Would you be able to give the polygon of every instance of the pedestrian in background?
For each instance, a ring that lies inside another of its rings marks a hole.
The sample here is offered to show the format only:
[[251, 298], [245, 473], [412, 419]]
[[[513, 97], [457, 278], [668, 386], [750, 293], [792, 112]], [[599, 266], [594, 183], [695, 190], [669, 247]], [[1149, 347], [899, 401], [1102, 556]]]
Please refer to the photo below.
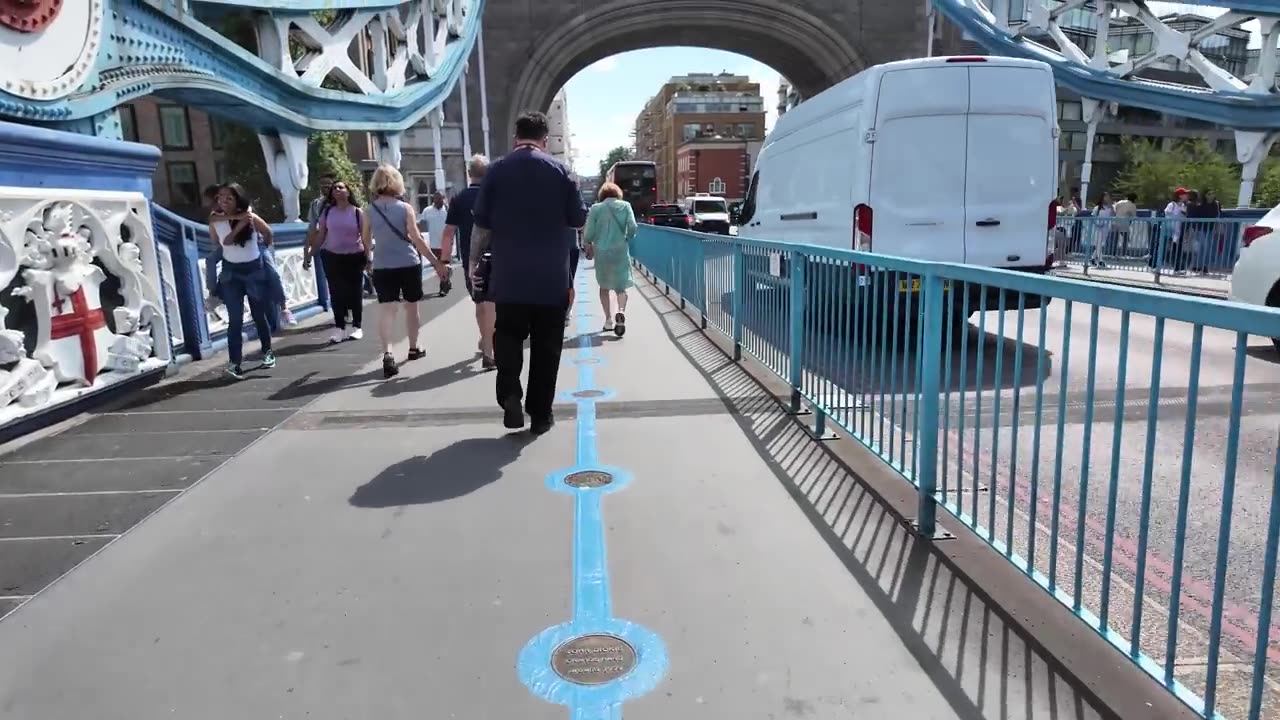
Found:
[[[599, 201], [591, 207], [586, 224], [584, 238], [588, 257], [593, 259], [600, 300], [605, 316], [604, 332], [613, 332], [620, 338], [626, 333], [627, 290], [632, 287], [630, 244], [637, 234], [638, 227], [631, 205], [622, 199], [623, 193], [618, 185], [606, 181], [598, 192]], [[617, 313], [612, 310], [611, 295], [617, 295]]]
[[[362, 339], [363, 289], [364, 271], [370, 260], [372, 248], [365, 244], [362, 230], [367, 221], [361, 208], [359, 200], [342, 181], [332, 183], [318, 223], [318, 230], [304, 250], [303, 268], [309, 270], [313, 253], [318, 249], [328, 286], [335, 330], [329, 339], [331, 343]], [[352, 326], [348, 330], [348, 315]]]
[[468, 163], [469, 186], [461, 192], [449, 203], [442, 247], [457, 247], [462, 266], [467, 292], [471, 294], [475, 305], [476, 322], [479, 334], [478, 349], [481, 354], [482, 369], [489, 370], [495, 368], [493, 344], [494, 322], [494, 304], [481, 296], [477, 299], [471, 278], [472, 269], [471, 258], [471, 241], [474, 224], [474, 209], [481, 185], [489, 166], [488, 159], [483, 155], [476, 154]]
[[421, 359], [425, 354], [419, 343], [421, 324], [418, 303], [423, 297], [422, 258], [426, 258], [442, 278], [446, 270], [444, 263], [432, 252], [419, 231], [413, 207], [401, 198], [405, 192], [403, 176], [395, 167], [383, 164], [376, 169], [370, 182], [370, 210], [367, 214], [369, 222], [361, 229], [364, 247], [373, 247], [373, 282], [379, 305], [378, 329], [383, 352], [382, 366], [385, 379], [392, 377], [400, 372], [392, 353], [394, 321], [399, 309], [403, 305], [409, 346], [407, 360]]
[[[527, 412], [532, 433], [539, 436], [554, 426], [553, 406], [563, 344], [564, 318], [568, 311], [572, 279], [570, 273], [570, 236], [585, 223], [587, 211], [575, 182], [566, 167], [544, 151], [550, 127], [544, 113], [522, 113], [515, 126], [515, 146], [510, 153], [489, 167], [476, 202], [470, 265], [475, 268], [482, 253], [490, 251], [492, 262], [487, 290], [495, 304], [496, 399], [504, 414], [504, 426], [512, 430], [524, 427]], [[527, 392], [521, 385], [525, 340], [531, 343]]]

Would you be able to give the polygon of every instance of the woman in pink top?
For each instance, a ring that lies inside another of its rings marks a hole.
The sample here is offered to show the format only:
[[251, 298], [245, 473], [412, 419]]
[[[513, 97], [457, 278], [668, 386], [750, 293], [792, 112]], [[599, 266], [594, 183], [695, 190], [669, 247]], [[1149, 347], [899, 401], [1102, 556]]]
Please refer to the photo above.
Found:
[[[320, 249], [322, 263], [328, 285], [335, 326], [329, 342], [337, 343], [348, 339], [357, 340], [362, 337], [363, 273], [368, 264], [372, 248], [364, 243], [361, 231], [365, 220], [358, 201], [343, 182], [335, 182], [330, 188], [319, 220], [315, 243]], [[308, 246], [305, 253], [304, 267], [309, 267], [314, 247]], [[351, 317], [351, 328], [346, 327], [348, 312]]]

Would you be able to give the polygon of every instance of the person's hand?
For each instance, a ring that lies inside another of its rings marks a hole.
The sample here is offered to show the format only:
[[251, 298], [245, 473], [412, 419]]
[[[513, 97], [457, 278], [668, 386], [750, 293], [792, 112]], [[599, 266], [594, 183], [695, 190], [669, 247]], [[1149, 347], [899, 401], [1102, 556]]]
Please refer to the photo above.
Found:
[[305, 270], [310, 270], [312, 265], [312, 258], [309, 256], [305, 256], [301, 266]]
[[435, 269], [438, 276], [441, 280], [448, 278], [450, 274], [449, 264], [437, 261], [435, 265]]

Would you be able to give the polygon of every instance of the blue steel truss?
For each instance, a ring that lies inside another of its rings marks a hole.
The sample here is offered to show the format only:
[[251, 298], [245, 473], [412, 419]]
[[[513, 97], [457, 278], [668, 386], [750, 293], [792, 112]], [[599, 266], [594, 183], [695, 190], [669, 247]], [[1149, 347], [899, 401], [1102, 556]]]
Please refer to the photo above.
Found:
[[[1272, 130], [1280, 127], [1280, 97], [1273, 91], [1262, 93], [1225, 89], [1213, 89], [1121, 76], [1109, 68], [1101, 68], [1082, 63], [1068, 54], [1030, 39], [998, 20], [989, 8], [993, 3], [988, 0], [932, 0], [935, 9], [989, 52], [1000, 55], [1041, 60], [1051, 65], [1059, 83], [1082, 96], [1201, 120], [1236, 129]], [[1183, 4], [1220, 8], [1228, 6], [1241, 15], [1280, 16], [1280, 0], [1197, 0]]]
[[447, 29], [440, 20], [443, 50], [436, 53], [431, 73], [412, 73], [405, 82], [372, 92], [321, 87], [318, 80], [308, 83], [294, 67], [277, 67], [224, 37], [207, 22], [230, 13], [250, 13], [275, 21], [310, 20], [315, 10], [339, 10], [338, 27], [358, 13], [365, 18], [375, 10], [381, 23], [411, 17], [416, 8], [436, 12], [449, 2], [414, 0], [105, 0], [105, 21], [94, 67], [73, 92], [54, 100], [35, 100], [0, 91], [0, 118], [42, 124], [111, 136], [115, 107], [145, 96], [154, 95], [199, 108], [262, 132], [301, 135], [323, 130], [358, 130], [396, 132], [409, 128], [446, 99], [460, 77], [479, 35], [484, 0], [453, 0], [462, 12]]

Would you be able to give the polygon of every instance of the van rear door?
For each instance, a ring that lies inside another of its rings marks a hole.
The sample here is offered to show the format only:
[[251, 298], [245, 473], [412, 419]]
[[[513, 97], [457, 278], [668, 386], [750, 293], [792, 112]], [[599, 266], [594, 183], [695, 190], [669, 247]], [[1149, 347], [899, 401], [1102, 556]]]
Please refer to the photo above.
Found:
[[[965, 210], [966, 114], [969, 108], [968, 67], [933, 67], [888, 70], [880, 79], [876, 103], [868, 202], [872, 210], [872, 252], [944, 262], [965, 262]], [[864, 202], [855, 197], [854, 204]]]
[[993, 267], [1043, 267], [1046, 259], [1048, 205], [1056, 193], [1056, 103], [1052, 76], [1047, 70], [1031, 67], [1003, 66], [989, 62], [966, 64], [969, 74], [969, 109], [967, 143], [967, 173], [964, 200], [966, 206], [965, 263]]

